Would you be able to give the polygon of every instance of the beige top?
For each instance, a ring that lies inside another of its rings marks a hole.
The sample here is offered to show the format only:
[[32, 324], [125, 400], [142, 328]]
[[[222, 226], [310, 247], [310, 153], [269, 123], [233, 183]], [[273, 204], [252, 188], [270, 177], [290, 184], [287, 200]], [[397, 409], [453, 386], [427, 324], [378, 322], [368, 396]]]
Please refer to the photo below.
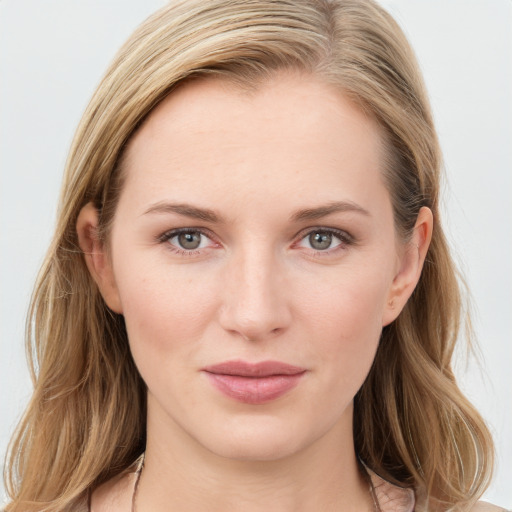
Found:
[[[412, 489], [402, 488], [392, 484], [375, 474], [371, 470], [367, 469], [369, 475], [372, 483], [376, 499], [381, 512], [414, 512], [415, 502], [415, 496]], [[131, 508], [131, 499], [136, 481], [136, 469], [130, 468], [128, 474], [124, 473], [115, 478], [112, 486], [108, 485], [110, 496], [106, 499], [101, 499], [103, 505], [102, 510], [109, 510], [109, 506], [107, 502], [111, 500], [118, 503], [121, 494], [123, 497], [122, 501], [126, 501], [126, 505], [122, 509], [126, 508], [126, 512], [130, 512]], [[471, 510], [471, 512], [508, 512], [504, 509], [484, 502], [478, 502]], [[73, 512], [96, 512], [90, 509], [87, 497], [85, 497], [78, 507], [73, 507]], [[129, 486], [131, 492], [126, 492]]]
[[[371, 479], [377, 501], [381, 512], [414, 512], [415, 508], [415, 496], [413, 490], [399, 487], [388, 482], [377, 475], [367, 468], [366, 468]], [[480, 501], [471, 508], [471, 512], [512, 512], [497, 506], [484, 502]]]
[[375, 497], [381, 512], [414, 512], [415, 498], [413, 490], [399, 487], [392, 484], [380, 477], [367, 468], [366, 468], [371, 480], [374, 491]]

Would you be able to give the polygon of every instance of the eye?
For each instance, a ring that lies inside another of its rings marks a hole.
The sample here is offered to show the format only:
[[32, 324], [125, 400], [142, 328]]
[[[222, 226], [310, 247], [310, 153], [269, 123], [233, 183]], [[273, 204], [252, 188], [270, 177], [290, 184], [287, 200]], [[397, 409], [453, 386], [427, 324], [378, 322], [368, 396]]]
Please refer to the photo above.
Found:
[[170, 244], [174, 250], [183, 253], [191, 252], [207, 248], [216, 244], [207, 235], [200, 230], [196, 229], [190, 229], [179, 229], [170, 231], [161, 236], [159, 240]]
[[308, 237], [308, 242], [313, 249], [318, 250], [325, 250], [330, 248], [333, 242], [333, 238], [335, 238], [332, 233], [322, 232], [311, 233]]
[[328, 229], [323, 228], [323, 229], [318, 228], [310, 231], [300, 241], [298, 245], [316, 251], [326, 252], [337, 248], [341, 246], [349, 245], [352, 241], [352, 237], [346, 233], [340, 230]]
[[181, 248], [189, 250], [194, 250], [200, 248], [203, 241], [202, 239], [203, 237], [202, 233], [198, 232], [184, 232], [186, 233], [181, 233], [168, 240], [172, 243], [178, 244]]

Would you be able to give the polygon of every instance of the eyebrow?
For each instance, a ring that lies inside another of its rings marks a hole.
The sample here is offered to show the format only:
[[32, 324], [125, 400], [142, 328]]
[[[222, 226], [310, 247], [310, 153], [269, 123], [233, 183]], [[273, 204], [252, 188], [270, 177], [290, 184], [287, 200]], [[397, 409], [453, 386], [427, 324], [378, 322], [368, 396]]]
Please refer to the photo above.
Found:
[[222, 218], [212, 210], [207, 208], [202, 208], [183, 203], [178, 203], [160, 202], [153, 205], [144, 212], [144, 215], [149, 214], [163, 214], [174, 213], [191, 218], [213, 223], [219, 223], [223, 222]]
[[367, 210], [353, 202], [347, 201], [340, 201], [338, 202], [332, 202], [326, 205], [322, 205], [314, 208], [303, 209], [296, 212], [290, 217], [291, 221], [295, 222], [312, 220], [316, 220], [334, 213], [345, 212], [353, 212], [361, 214], [365, 216], [371, 216]]
[[[195, 219], [213, 223], [224, 223], [223, 218], [214, 211], [210, 209], [197, 207], [186, 203], [180, 203], [160, 202], [153, 205], [146, 210], [143, 214], [164, 214], [173, 213]], [[335, 213], [344, 212], [353, 212], [361, 214], [365, 216], [371, 216], [368, 211], [355, 203], [348, 201], [340, 201], [338, 202], [333, 202], [313, 208], [301, 209], [292, 214], [290, 218], [290, 222], [298, 222], [312, 220], [316, 220]]]

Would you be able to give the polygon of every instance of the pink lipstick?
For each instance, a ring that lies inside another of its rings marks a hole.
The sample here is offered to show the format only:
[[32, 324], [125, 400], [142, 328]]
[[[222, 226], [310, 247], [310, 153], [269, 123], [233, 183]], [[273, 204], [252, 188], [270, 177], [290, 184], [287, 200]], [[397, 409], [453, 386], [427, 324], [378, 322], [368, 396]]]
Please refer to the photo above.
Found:
[[211, 383], [225, 395], [238, 401], [250, 404], [262, 404], [278, 398], [296, 386], [305, 373], [306, 369], [277, 361], [264, 361], [257, 363], [250, 363], [239, 360], [229, 361], [203, 368]]

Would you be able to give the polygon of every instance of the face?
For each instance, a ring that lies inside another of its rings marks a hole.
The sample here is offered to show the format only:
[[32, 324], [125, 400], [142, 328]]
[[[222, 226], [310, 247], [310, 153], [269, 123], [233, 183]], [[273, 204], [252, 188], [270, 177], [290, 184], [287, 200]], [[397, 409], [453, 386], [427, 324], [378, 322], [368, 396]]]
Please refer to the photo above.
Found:
[[130, 142], [124, 164], [126, 178], [113, 223], [106, 275], [100, 285], [110, 307], [124, 315], [133, 357], [148, 388], [148, 428], [180, 437], [182, 441], [225, 457], [264, 460], [282, 457], [304, 450], [323, 439], [351, 438], [353, 398], [371, 367], [383, 325], [393, 320], [405, 299], [403, 248], [395, 233], [390, 197], [382, 179], [382, 139], [378, 126], [336, 90], [308, 76], [280, 74], [250, 94], [218, 79], [192, 82], [178, 89], [156, 108]]

